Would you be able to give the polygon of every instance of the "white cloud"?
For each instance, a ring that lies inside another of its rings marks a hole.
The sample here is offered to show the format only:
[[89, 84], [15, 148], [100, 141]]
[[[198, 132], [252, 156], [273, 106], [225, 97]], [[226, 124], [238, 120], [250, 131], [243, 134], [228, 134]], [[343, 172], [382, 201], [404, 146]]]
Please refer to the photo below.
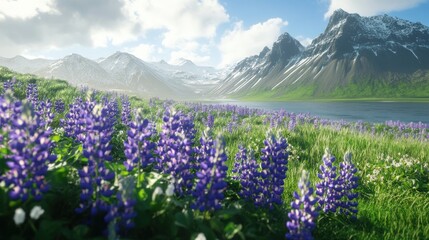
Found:
[[0, 0], [0, 53], [5, 56], [12, 56], [23, 53], [25, 49], [29, 50], [28, 55], [33, 51], [48, 50], [53, 47], [64, 48], [74, 45], [85, 47], [103, 47], [120, 46], [125, 43], [133, 42], [146, 37], [153, 30], [157, 31], [161, 39], [159, 44], [169, 50], [179, 50], [181, 45], [195, 41], [213, 41], [220, 24], [228, 21], [229, 17], [224, 7], [216, 0], [104, 0], [77, 1], [63, 0]]
[[311, 38], [306, 37], [302, 36], [297, 36], [296, 38], [301, 44], [302, 45], [305, 47], [306, 47], [311, 44], [311, 43], [313, 39]]
[[40, 0], [36, 1], [32, 0], [2, 0], [0, 3], [0, 21], [6, 18], [12, 18], [19, 19], [23, 20], [35, 17], [41, 13], [58, 13], [53, 7], [54, 0]]
[[127, 49], [125, 51], [130, 53], [141, 59], [145, 61], [155, 61], [156, 59], [154, 56], [158, 51], [157, 47], [155, 45], [151, 44], [140, 44], [135, 47]]
[[330, 5], [328, 10], [325, 14], [326, 18], [332, 15], [334, 11], [340, 8], [348, 12], [353, 13], [357, 13], [364, 16], [372, 16], [377, 14], [403, 10], [415, 7], [420, 4], [428, 0], [330, 0]]
[[232, 30], [226, 32], [222, 38], [218, 47], [221, 53], [222, 60], [220, 65], [223, 66], [234, 63], [246, 57], [257, 54], [266, 46], [271, 47], [272, 43], [280, 36], [282, 26], [289, 24], [280, 18], [272, 18], [264, 22], [253, 25], [248, 29], [243, 29], [243, 22], [238, 22]]
[[200, 38], [204, 38], [209, 39], [214, 37], [218, 26], [223, 23], [228, 21], [229, 17], [224, 8], [217, 0], [178, 0], [136, 1], [126, 0], [123, 10], [130, 20], [140, 24], [142, 30], [159, 29], [167, 31], [163, 34], [163, 39], [162, 44], [166, 47], [175, 48], [178, 43], [185, 40], [194, 40]]

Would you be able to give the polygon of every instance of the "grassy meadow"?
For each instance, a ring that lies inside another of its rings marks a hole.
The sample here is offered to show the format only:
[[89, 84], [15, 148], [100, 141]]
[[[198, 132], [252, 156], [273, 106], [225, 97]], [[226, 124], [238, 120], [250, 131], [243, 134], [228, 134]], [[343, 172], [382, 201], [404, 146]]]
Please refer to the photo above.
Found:
[[[132, 175], [137, 181], [131, 195], [136, 199], [134, 210], [136, 214], [133, 220], [135, 226], [127, 231], [116, 230], [99, 215], [91, 216], [90, 212], [76, 213], [81, 193], [79, 170], [89, 163], [83, 145], [67, 135], [61, 122], [67, 118], [69, 107], [78, 97], [103, 104], [104, 99], [118, 102], [119, 112], [123, 111], [121, 96], [111, 93], [86, 90], [70, 86], [64, 81], [40, 79], [30, 75], [17, 74], [4, 68], [0, 68], [1, 93], [8, 102], [21, 100], [26, 104], [26, 90], [29, 83], [36, 83], [40, 100], [61, 101], [65, 103], [65, 111], [61, 113], [53, 111], [54, 117], [48, 128], [52, 130], [49, 137], [53, 144], [49, 151], [57, 156], [44, 176], [50, 186], [40, 201], [30, 197], [24, 201], [11, 199], [8, 194], [13, 186], [5, 184], [5, 178], [0, 178], [0, 239], [229, 239], [284, 239], [289, 230], [285, 227], [293, 198], [293, 192], [298, 190], [298, 182], [304, 168], [310, 173], [310, 181], [313, 189], [319, 181], [318, 175], [325, 149], [329, 148], [336, 160], [333, 165], [338, 166], [346, 152], [352, 152], [352, 161], [357, 169], [358, 185], [358, 211], [356, 220], [338, 213], [325, 213], [321, 211], [315, 221], [316, 226], [312, 233], [314, 239], [429, 239], [429, 129], [401, 128], [382, 124], [322, 122], [311, 116], [296, 117], [294, 124], [290, 114], [278, 112], [270, 112], [227, 106], [221, 107], [201, 104], [167, 101], [156, 99], [146, 100], [133, 97], [129, 98], [132, 120], [147, 119], [154, 124], [157, 134], [153, 135], [151, 141], [157, 142], [163, 129], [163, 115], [168, 107], [172, 111], [180, 111], [192, 117], [195, 131], [192, 147], [198, 147], [202, 136], [223, 140], [225, 149], [227, 170], [226, 187], [220, 209], [212, 211], [202, 211], [191, 208], [195, 195], [166, 194], [171, 181], [169, 174], [160, 173], [149, 167], [127, 171], [123, 164], [126, 158], [124, 150], [129, 128], [118, 115], [112, 131], [110, 161], [104, 165], [115, 173], [115, 181]], [[271, 209], [264, 207], [255, 207], [253, 203], [239, 196], [241, 185], [233, 171], [236, 155], [240, 145], [253, 152], [256, 162], [260, 163], [264, 141], [270, 134], [287, 140], [288, 163], [282, 196], [283, 203]], [[0, 145], [0, 175], [5, 176], [11, 167], [5, 163], [10, 161], [11, 151], [7, 144], [7, 132], [3, 127]], [[21, 224], [16, 224], [13, 219], [17, 208], [22, 208], [27, 214], [36, 204], [45, 210], [39, 219], [28, 218]], [[16, 76], [13, 92], [4, 93], [2, 84]], [[120, 199], [113, 194], [111, 198], [99, 197], [106, 203], [113, 204]], [[213, 127], [207, 128], [208, 115], [214, 118]], [[110, 187], [117, 191], [116, 183]]]

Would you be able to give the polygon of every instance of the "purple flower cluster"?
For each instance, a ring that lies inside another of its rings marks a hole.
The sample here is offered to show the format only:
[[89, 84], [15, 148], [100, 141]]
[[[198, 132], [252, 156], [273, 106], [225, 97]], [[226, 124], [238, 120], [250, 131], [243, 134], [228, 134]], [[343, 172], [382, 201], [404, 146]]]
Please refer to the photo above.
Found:
[[260, 204], [262, 189], [260, 183], [260, 176], [259, 167], [253, 155], [248, 153], [246, 148], [239, 146], [239, 150], [235, 157], [235, 162], [233, 171], [232, 171], [234, 175], [234, 179], [239, 180], [241, 185], [241, 189], [239, 193], [241, 197], [250, 201], [255, 201], [256, 205]]
[[206, 120], [206, 126], [211, 129], [214, 127], [214, 119], [215, 121], [214, 115], [209, 113]]
[[158, 141], [157, 152], [159, 157], [156, 168], [161, 172], [169, 174], [173, 177], [175, 186], [175, 191], [179, 194], [189, 193], [193, 186], [195, 177], [192, 171], [194, 159], [193, 158], [193, 141], [195, 133], [193, 118], [180, 112], [173, 112], [168, 108], [165, 112], [163, 118], [163, 124], [159, 142]]
[[38, 99], [39, 101], [38, 93], [38, 89], [36, 84], [32, 83], [31, 83], [27, 85], [26, 97], [29, 102], [33, 104], [33, 106], [37, 105]]
[[261, 152], [261, 172], [260, 172], [262, 192], [261, 196], [262, 200], [260, 202], [262, 206], [267, 206], [271, 209], [276, 205], [282, 205], [282, 195], [284, 188], [284, 180], [286, 177], [288, 158], [287, 147], [288, 145], [285, 139], [283, 138], [276, 139], [272, 134], [269, 138], [264, 141], [265, 146]]
[[145, 168], [150, 164], [154, 163], [155, 159], [154, 153], [156, 149], [156, 144], [152, 141], [152, 137], [155, 135], [156, 131], [155, 127], [146, 119], [142, 120], [138, 120], [137, 122], [129, 122], [128, 139], [124, 142], [125, 154], [126, 159], [124, 162], [127, 171], [132, 171], [134, 168], [139, 166]]
[[84, 106], [92, 106], [92, 111], [81, 110], [82, 115], [76, 115], [81, 118], [78, 120], [84, 123], [85, 129], [79, 135], [78, 141], [82, 142], [83, 150], [83, 156], [89, 161], [83, 168], [79, 170], [80, 184], [82, 189], [79, 206], [75, 211], [82, 212], [90, 208], [93, 216], [100, 212], [105, 212], [108, 208], [107, 204], [101, 196], [108, 197], [112, 196], [114, 192], [112, 188], [115, 175], [113, 171], [106, 167], [105, 161], [111, 161], [112, 157], [110, 153], [112, 147], [110, 143], [112, 136], [114, 123], [114, 119], [111, 112], [116, 110], [109, 104], [102, 106], [87, 102]]
[[119, 187], [117, 195], [117, 204], [111, 205], [108, 214], [103, 218], [107, 222], [111, 222], [115, 223], [115, 232], [120, 233], [121, 229], [125, 232], [131, 229], [135, 226], [134, 219], [137, 215], [134, 209], [137, 202], [134, 194], [134, 190], [136, 187], [135, 177], [131, 176], [127, 176], [119, 180]]
[[33, 109], [19, 101], [13, 102], [0, 97], [0, 119], [2, 140], [3, 144], [9, 148], [9, 152], [6, 156], [6, 164], [9, 168], [1, 178], [9, 189], [9, 195], [12, 200], [18, 200], [25, 201], [30, 197], [34, 197], [35, 200], [41, 200], [42, 196], [49, 188], [45, 175], [48, 169], [48, 164], [56, 161], [56, 156], [50, 153], [53, 144], [49, 138], [51, 130], [42, 128], [42, 121], [38, 115], [34, 113]]
[[290, 119], [287, 126], [289, 131], [293, 131], [295, 129], [296, 125], [296, 115], [292, 113], [290, 116]]
[[337, 168], [333, 164], [336, 158], [331, 154], [329, 149], [326, 149], [323, 158], [322, 157], [323, 162], [320, 166], [320, 172], [318, 176], [321, 181], [316, 185], [317, 189], [316, 188], [316, 193], [319, 197], [319, 202], [321, 207], [324, 212], [331, 212], [335, 213], [338, 207], [340, 207], [340, 201], [342, 197], [341, 190], [342, 192], [342, 187], [341, 182], [338, 177], [336, 172]]
[[3, 87], [4, 91], [5, 92], [9, 90], [13, 91], [15, 81], [12, 79], [13, 80], [8, 80], [3, 83]]
[[129, 125], [132, 119], [131, 118], [131, 105], [128, 99], [128, 97], [124, 96], [121, 99], [122, 106], [121, 117], [122, 123], [125, 125]]
[[317, 200], [313, 195], [314, 191], [310, 186], [309, 175], [307, 171], [303, 170], [302, 175], [298, 183], [299, 193], [295, 191], [293, 195], [294, 199], [291, 203], [291, 212], [288, 214], [289, 220], [286, 224], [287, 228], [289, 229], [289, 233], [286, 234], [286, 239], [298, 240], [302, 239], [307, 240], [313, 239], [311, 232], [316, 226], [315, 221], [318, 215], [316, 206]]
[[55, 101], [55, 106], [54, 104], [55, 110], [58, 113], [63, 113], [65, 110], [65, 105], [63, 101], [59, 99]]
[[52, 103], [48, 100], [44, 101], [41, 101], [33, 102], [38, 105], [33, 105], [33, 106], [35, 109], [35, 113], [39, 116], [41, 120], [40, 124], [43, 126], [48, 126], [53, 120], [55, 116], [53, 112], [52, 111]]
[[73, 138], [79, 142], [83, 143], [85, 139], [86, 133], [87, 128], [89, 128], [89, 123], [87, 120], [88, 116], [92, 115], [92, 113], [97, 103], [90, 101], [83, 102], [83, 99], [77, 98], [74, 103], [70, 105], [69, 110], [64, 119], [61, 119], [61, 124], [65, 131], [64, 131], [66, 136]]
[[340, 163], [340, 176], [339, 178], [341, 182], [342, 186], [342, 194], [343, 198], [340, 204], [340, 213], [355, 219], [358, 211], [357, 208], [358, 204], [357, 201], [358, 193], [355, 192], [358, 186], [358, 179], [356, 175], [357, 170], [352, 162], [351, 163], [352, 158], [352, 154], [349, 152], [347, 152], [344, 157], [344, 161]]
[[197, 175], [197, 182], [193, 194], [195, 201], [191, 206], [191, 207], [200, 211], [211, 211], [221, 209], [221, 202], [224, 198], [224, 192], [227, 185], [225, 181], [228, 167], [225, 164], [227, 157], [225, 153], [223, 141], [219, 139], [215, 141], [204, 137], [200, 139], [201, 145], [198, 150], [198, 159], [197, 161], [199, 165], [196, 175]]

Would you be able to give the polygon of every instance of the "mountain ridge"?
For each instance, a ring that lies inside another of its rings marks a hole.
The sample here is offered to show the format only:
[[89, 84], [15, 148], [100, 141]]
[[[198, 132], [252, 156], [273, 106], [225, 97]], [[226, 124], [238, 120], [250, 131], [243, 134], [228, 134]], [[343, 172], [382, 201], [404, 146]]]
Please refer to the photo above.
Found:
[[[242, 60], [226, 79], [223, 83], [210, 93], [214, 96], [223, 96], [229, 98], [249, 98], [263, 96], [270, 98], [307, 98], [348, 97], [346, 89], [354, 88], [353, 97], [367, 97], [373, 94], [383, 95], [386, 91], [380, 88], [395, 89], [404, 82], [413, 85], [418, 79], [419, 85], [415, 85], [429, 90], [429, 28], [419, 23], [415, 23], [386, 15], [370, 17], [362, 17], [357, 14], [350, 14], [342, 10], [337, 10], [331, 17], [325, 31], [312, 41], [309, 46], [297, 53], [289, 46], [283, 46], [282, 51], [291, 53], [294, 58], [266, 59], [266, 47], [259, 54]], [[279, 65], [284, 59], [288, 60], [284, 67], [267, 69], [267, 66]], [[429, 92], [420, 91], [418, 96], [428, 96]], [[368, 85], [373, 86], [373, 91], [363, 91]], [[286, 32], [285, 37], [291, 37]], [[360, 96], [356, 91], [362, 91]], [[391, 97], [395, 93], [389, 93]]]
[[85, 84], [95, 87], [109, 88], [148, 97], [157, 96], [168, 98], [189, 99], [225, 98], [260, 99], [325, 98], [400, 97], [429, 97], [429, 26], [385, 15], [366, 17], [353, 13], [348, 13], [340, 9], [332, 14], [324, 31], [306, 47], [288, 33], [281, 34], [271, 47], [265, 46], [258, 54], [250, 56], [223, 70], [212, 67], [195, 65], [191, 60], [181, 59], [175, 64], [170, 64], [162, 60], [158, 62], [146, 62], [129, 53], [117, 52], [107, 57], [94, 60], [87, 59], [77, 54], [73, 54], [57, 60], [36, 59], [32, 60], [19, 56], [9, 59], [0, 57], [0, 64], [18, 72], [31, 73], [49, 78], [53, 77], [65, 79], [76, 85]]
[[5, 66], [17, 72], [34, 74], [41, 77], [63, 79], [74, 85], [83, 85], [99, 89], [106, 90], [110, 89], [136, 95], [143, 97], [158, 97], [180, 99], [193, 99], [201, 96], [211, 89], [212, 86], [222, 80], [224, 73], [212, 67], [208, 67], [195, 65], [191, 60], [183, 59], [183, 65], [171, 65], [164, 61], [156, 62], [146, 62], [129, 53], [117, 51], [110, 56], [93, 60], [84, 57], [74, 53], [57, 60], [35, 59], [28, 59], [22, 56], [16, 56], [12, 58], [4, 58], [0, 57], [0, 66]]

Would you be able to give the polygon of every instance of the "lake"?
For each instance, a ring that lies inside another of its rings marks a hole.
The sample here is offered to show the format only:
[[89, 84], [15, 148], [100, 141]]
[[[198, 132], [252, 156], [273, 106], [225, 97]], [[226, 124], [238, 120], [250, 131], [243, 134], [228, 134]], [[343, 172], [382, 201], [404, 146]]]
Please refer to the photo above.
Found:
[[314, 116], [318, 116], [322, 118], [337, 120], [343, 119], [349, 121], [356, 121], [360, 120], [373, 123], [380, 122], [384, 122], [388, 120], [398, 120], [404, 122], [418, 122], [429, 123], [429, 103], [425, 102], [349, 102], [351, 101], [343, 102], [250, 102], [229, 101], [213, 103], [211, 104], [231, 104], [241, 106], [246, 106], [252, 108], [257, 108], [269, 110], [278, 110], [283, 109], [288, 112], [301, 113], [309, 113]]

